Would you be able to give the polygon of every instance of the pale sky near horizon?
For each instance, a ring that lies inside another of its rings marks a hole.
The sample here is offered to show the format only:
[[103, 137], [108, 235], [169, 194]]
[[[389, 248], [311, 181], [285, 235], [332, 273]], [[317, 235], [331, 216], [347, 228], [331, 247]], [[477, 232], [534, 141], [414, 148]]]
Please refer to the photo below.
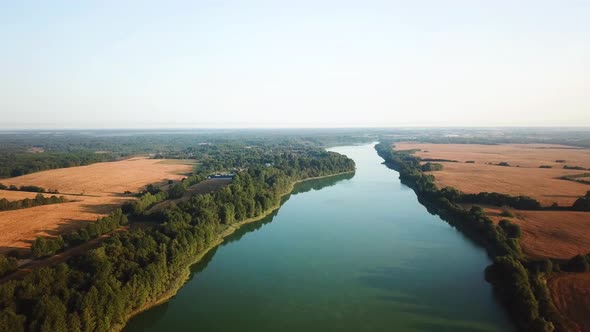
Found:
[[13, 1], [0, 1], [0, 128], [198, 127], [505, 126], [590, 126], [590, 1], [471, 1], [369, 1]]

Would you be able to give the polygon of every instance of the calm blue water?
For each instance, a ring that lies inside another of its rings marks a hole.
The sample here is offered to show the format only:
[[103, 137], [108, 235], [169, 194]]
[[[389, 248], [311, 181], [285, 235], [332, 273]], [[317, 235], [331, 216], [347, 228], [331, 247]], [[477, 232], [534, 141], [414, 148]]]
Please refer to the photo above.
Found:
[[484, 281], [483, 270], [490, 262], [485, 253], [436, 216], [432, 216], [419, 204], [413, 191], [399, 182], [397, 173], [385, 167], [371, 145], [331, 149], [354, 159], [358, 168], [354, 175], [306, 182], [298, 186], [277, 213], [259, 222], [245, 226], [192, 268], [192, 277], [171, 301], [136, 316], [127, 326], [126, 332], [145, 331], [370, 331], [513, 331], [512, 325], [492, 294], [491, 286]]

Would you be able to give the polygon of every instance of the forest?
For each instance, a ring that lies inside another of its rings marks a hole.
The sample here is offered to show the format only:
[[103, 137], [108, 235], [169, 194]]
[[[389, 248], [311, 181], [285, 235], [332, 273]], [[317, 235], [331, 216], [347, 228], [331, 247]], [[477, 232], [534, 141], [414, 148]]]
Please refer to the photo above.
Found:
[[[139, 154], [152, 154], [159, 158], [194, 159], [198, 156], [207, 158], [212, 170], [221, 159], [225, 163], [233, 159], [232, 164], [244, 167], [246, 160], [257, 161], [256, 157], [236, 151], [231, 148], [242, 149], [247, 146], [255, 150], [259, 147], [288, 149], [292, 148], [323, 147], [370, 142], [376, 139], [376, 132], [369, 135], [363, 130], [345, 129], [285, 129], [281, 130], [269, 129], [222, 129], [216, 130], [165, 130], [153, 131], [131, 130], [106, 130], [84, 131], [34, 132], [25, 131], [0, 133], [0, 179], [51, 169], [87, 165], [98, 162], [117, 160]], [[234, 145], [235, 141], [243, 143], [238, 147]]]
[[[199, 145], [194, 151], [204, 150], [202, 166], [198, 165], [192, 178], [186, 185], [200, 180], [211, 171], [237, 170], [232, 182], [217, 192], [195, 196], [185, 202], [170, 206], [159, 213], [157, 222], [151, 227], [132, 228], [128, 231], [114, 233], [97, 248], [58, 265], [35, 270], [21, 280], [11, 280], [0, 285], [0, 330], [21, 331], [111, 331], [121, 328], [132, 313], [159, 298], [182, 282], [181, 276], [197, 255], [205, 250], [218, 239], [221, 233], [233, 224], [262, 215], [279, 206], [281, 196], [290, 192], [295, 181], [315, 177], [355, 171], [354, 162], [345, 156], [326, 151], [314, 144], [302, 144], [294, 141], [289, 144], [263, 144], [235, 143], [224, 146]], [[77, 232], [52, 239], [39, 238], [35, 241], [33, 251], [39, 257], [50, 255], [66, 247], [97, 236], [128, 222], [121, 209]], [[137, 203], [124, 207], [129, 214], [140, 214], [156, 201], [169, 198], [170, 191], [158, 192], [152, 188], [152, 192], [145, 192]]]

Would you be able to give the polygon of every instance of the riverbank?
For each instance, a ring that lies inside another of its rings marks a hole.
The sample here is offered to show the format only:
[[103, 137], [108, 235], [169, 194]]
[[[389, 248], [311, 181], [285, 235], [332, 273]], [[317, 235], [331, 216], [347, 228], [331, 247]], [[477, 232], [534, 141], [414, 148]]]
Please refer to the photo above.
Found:
[[[460, 205], [462, 193], [453, 188], [439, 189], [434, 182], [434, 176], [425, 174], [420, 168], [420, 160], [410, 152], [394, 150], [391, 142], [383, 143], [374, 146], [380, 157], [384, 159], [387, 166], [397, 171], [401, 182], [412, 188], [421, 204], [425, 206], [430, 213], [439, 215], [442, 219], [460, 231], [473, 241], [484, 248], [494, 263], [486, 268], [485, 273], [486, 280], [492, 284], [494, 291], [503, 303], [516, 325], [523, 331], [567, 331], [557, 311], [549, 298], [545, 280], [546, 268], [541, 268], [542, 263], [529, 261], [523, 257], [520, 245], [520, 233], [512, 234], [500, 224], [496, 226], [479, 206], [466, 210]], [[491, 193], [497, 197], [503, 197], [507, 201], [514, 200], [513, 196]]]
[[208, 247], [196, 255], [179, 274], [168, 290], [157, 298], [132, 312], [126, 316], [124, 323], [113, 326], [113, 331], [122, 331], [129, 320], [140, 313], [162, 304], [173, 298], [190, 277], [190, 267], [199, 262], [209, 252], [223, 243], [224, 239], [232, 234], [237, 230], [243, 226], [260, 220], [268, 216], [281, 207], [284, 202], [282, 201], [284, 197], [292, 193], [296, 185], [303, 182], [354, 173], [356, 171], [348, 171], [328, 175], [315, 177], [294, 181], [290, 184], [288, 190], [281, 194], [279, 198], [279, 203], [268, 209], [259, 216], [246, 219], [226, 227]]

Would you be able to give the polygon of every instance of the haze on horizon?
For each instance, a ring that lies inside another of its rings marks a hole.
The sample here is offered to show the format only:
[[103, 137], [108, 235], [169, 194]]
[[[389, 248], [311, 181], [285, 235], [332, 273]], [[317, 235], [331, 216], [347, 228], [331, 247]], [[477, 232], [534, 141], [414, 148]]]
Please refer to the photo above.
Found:
[[80, 3], [61, 1], [28, 1], [4, 3], [0, 15], [0, 37], [3, 45], [0, 54], [0, 112], [2, 129], [35, 128], [258, 127], [511, 126], [590, 126], [590, 2], [586, 1], [421, 1], [287, 1], [172, 1], [165, 4], [151, 1], [100, 1]]

